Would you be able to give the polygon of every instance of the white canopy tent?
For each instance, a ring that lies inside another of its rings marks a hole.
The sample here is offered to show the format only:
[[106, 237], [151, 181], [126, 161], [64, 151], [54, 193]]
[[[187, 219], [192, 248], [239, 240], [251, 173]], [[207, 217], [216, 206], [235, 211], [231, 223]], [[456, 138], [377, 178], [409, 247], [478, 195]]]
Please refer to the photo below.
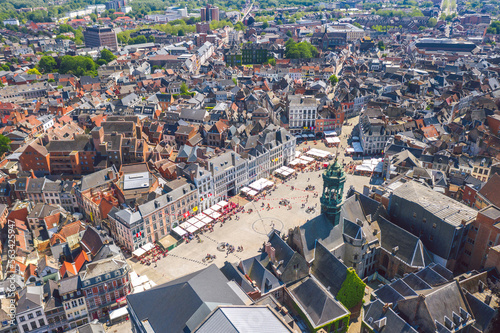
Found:
[[248, 195], [252, 196], [252, 197], [257, 195], [258, 193], [258, 192], [254, 190], [250, 190], [248, 193]]
[[139, 248], [132, 252], [132, 253], [134, 257], [140, 257], [146, 253], [145, 249]]
[[332, 130], [330, 131], [324, 131], [324, 133], [325, 137], [336, 136], [337, 136], [337, 132]]
[[205, 225], [206, 224], [201, 221], [198, 221], [194, 226], [198, 228], [199, 229], [203, 228]]
[[216, 219], [220, 217], [221, 215], [221, 214], [217, 212], [213, 212], [210, 216], [211, 218]]
[[204, 209], [203, 214], [208, 215], [209, 215], [214, 212], [212, 209], [209, 208], [205, 210]]
[[147, 252], [152, 251], [150, 250], [154, 249], [154, 245], [151, 243], [149, 242], [142, 246], [142, 248]]
[[172, 231], [173, 231], [178, 235], [182, 237], [183, 236], [187, 234], [185, 230], [178, 226], [172, 229]]
[[[313, 148], [311, 149], [304, 154], [312, 156], [314, 157], [325, 158], [333, 154], [327, 151], [314, 148]], [[301, 158], [303, 158], [302, 156]]]
[[274, 185], [274, 183], [264, 178], [262, 178], [258, 180], [249, 185], [250, 188], [255, 190], [255, 191], [259, 192], [266, 188]]
[[364, 160], [361, 165], [357, 165], [356, 167], [356, 171], [367, 172], [382, 172], [383, 164], [382, 159], [380, 158], [373, 158], [368, 160]]
[[187, 231], [189, 226], [191, 226], [191, 224], [187, 222], [185, 222], [181, 224], [180, 227], [181, 228]]
[[190, 233], [192, 233], [196, 232], [199, 228], [195, 227], [197, 226], [190, 225], [186, 230]]
[[119, 308], [110, 312], [109, 315], [110, 321], [112, 322], [115, 320], [119, 319], [128, 315], [128, 311], [127, 306], [125, 306], [120, 308]]
[[340, 143], [340, 139], [337, 137], [328, 137], [325, 139], [327, 143], [332, 144], [336, 144]]
[[201, 221], [206, 224], [210, 223], [214, 220], [209, 216], [205, 216]]
[[227, 206], [228, 204], [228, 202], [223, 200], [224, 201], [221, 201], [217, 204], [219, 205], [223, 208]]
[[219, 211], [222, 207], [218, 204], [214, 204], [214, 205], [210, 207], [213, 211]]

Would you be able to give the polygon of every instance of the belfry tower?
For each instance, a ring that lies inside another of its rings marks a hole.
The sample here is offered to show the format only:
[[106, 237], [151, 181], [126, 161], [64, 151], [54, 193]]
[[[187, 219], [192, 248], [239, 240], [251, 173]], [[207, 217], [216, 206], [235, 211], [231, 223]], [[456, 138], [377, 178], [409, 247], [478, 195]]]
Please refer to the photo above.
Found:
[[334, 163], [329, 165], [323, 174], [323, 192], [320, 199], [321, 207], [321, 213], [326, 215], [327, 218], [335, 225], [339, 224], [340, 220], [340, 213], [342, 205], [343, 192], [346, 176], [342, 167], [338, 162], [337, 158], [336, 156]]

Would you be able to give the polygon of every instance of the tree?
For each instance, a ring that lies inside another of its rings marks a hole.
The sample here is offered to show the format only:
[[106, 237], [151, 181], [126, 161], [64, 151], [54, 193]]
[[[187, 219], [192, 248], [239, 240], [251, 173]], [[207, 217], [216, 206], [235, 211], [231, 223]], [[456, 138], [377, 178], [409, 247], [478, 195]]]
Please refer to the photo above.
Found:
[[269, 25], [267, 21], [264, 21], [262, 25], [262, 29], [265, 29], [269, 27]]
[[337, 295], [337, 299], [347, 308], [350, 309], [359, 304], [362, 300], [364, 296], [366, 285], [358, 276], [353, 268], [349, 267], [347, 270], [347, 275]]
[[234, 29], [237, 30], [244, 31], [246, 27], [245, 26], [242, 22], [238, 22], [234, 25]]
[[11, 150], [10, 144], [11, 140], [7, 137], [3, 135], [0, 135], [0, 155], [2, 155], [7, 152]]
[[41, 74], [37, 68], [31, 68], [33, 69], [29, 69], [27, 72], [27, 74], [30, 74], [41, 75]]
[[385, 46], [382, 40], [380, 41], [379, 41], [377, 45], [378, 45], [378, 47], [381, 51], [385, 50]]
[[338, 82], [338, 77], [334, 74], [330, 76], [329, 79], [330, 82], [332, 86], [335, 86]]
[[362, 28], [361, 24], [357, 23], [359, 22], [354, 22], [353, 25], [359, 28]]
[[180, 36], [185, 36], [185, 33], [183, 29], [179, 29], [177, 35]]
[[154, 43], [155, 41], [155, 37], [154, 35], [150, 35], [147, 37], [147, 41], [151, 43]]
[[189, 93], [188, 88], [185, 82], [182, 82], [180, 87], [180, 91], [182, 95], [185, 95]]
[[291, 37], [286, 43], [286, 49], [285, 54], [286, 58], [292, 59], [297, 58], [304, 58], [302, 59], [312, 58], [316, 57], [319, 53], [317, 49], [308, 42], [304, 42], [296, 43]]
[[292, 30], [287, 30], [286, 35], [291, 38], [293, 35], [291, 31]]
[[431, 27], [435, 27], [437, 24], [437, 19], [435, 18], [430, 18], [428, 22], [427, 21], [427, 26], [433, 28]]
[[268, 63], [273, 66], [276, 66], [276, 59], [274, 58], [270, 58], [269, 60], [268, 58]]
[[116, 57], [111, 51], [107, 49], [103, 49], [101, 52], [100, 57], [100, 59], [104, 60], [106, 64], [116, 59]]
[[67, 55], [62, 57], [59, 69], [59, 73], [64, 74], [68, 73], [73, 74], [77, 76], [97, 76], [97, 71], [98, 65], [93, 61], [91, 57], [83, 56], [73, 56]]
[[50, 73], [54, 71], [57, 67], [57, 64], [55, 60], [52, 56], [43, 56], [40, 61], [38, 65], [38, 67], [42, 72], [46, 73]]

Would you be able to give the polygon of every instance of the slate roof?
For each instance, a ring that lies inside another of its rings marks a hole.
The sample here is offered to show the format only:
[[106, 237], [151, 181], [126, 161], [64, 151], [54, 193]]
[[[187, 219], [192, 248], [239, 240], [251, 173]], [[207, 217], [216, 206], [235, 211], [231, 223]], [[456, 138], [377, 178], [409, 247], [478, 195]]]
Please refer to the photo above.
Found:
[[402, 280], [413, 289], [413, 290], [418, 291], [429, 289], [431, 289], [431, 286], [413, 273], [409, 273], [411, 274], [406, 275]]
[[417, 276], [427, 283], [428, 284], [433, 287], [444, 283], [448, 282], [448, 280], [439, 274], [430, 267], [425, 267], [425, 268], [421, 270], [414, 274]]
[[268, 241], [275, 250], [275, 257], [277, 261], [283, 261], [283, 266], [286, 266], [294, 254], [295, 252], [279, 235], [276, 231], [272, 231]]
[[253, 257], [248, 259], [244, 260], [240, 263], [244, 275], [248, 276], [251, 280], [255, 282], [256, 287], [260, 290], [262, 296], [263, 295], [281, 286], [281, 282], [268, 270], [264, 267], [257, 257]]
[[31, 309], [34, 309], [43, 305], [42, 300], [43, 290], [43, 286], [27, 286], [19, 292], [19, 298], [16, 309], [17, 314], [24, 312]]
[[[201, 325], [193, 332], [200, 333], [211, 333], [215, 332], [222, 333], [242, 333], [263, 332], [284, 333], [293, 331], [286, 326], [268, 306], [253, 306], [221, 306], [214, 310], [207, 319], [203, 321]], [[255, 321], [254, 318], [260, 318]]]
[[495, 173], [486, 183], [478, 193], [479, 194], [483, 197], [487, 199], [490, 203], [498, 207], [500, 207], [500, 195], [498, 190], [500, 187], [500, 175]]
[[320, 285], [314, 278], [309, 277], [289, 289], [292, 296], [295, 302], [300, 308], [302, 312], [306, 315], [311, 325], [315, 328], [322, 326], [350, 313], [341, 303], [336, 300], [324, 289]]
[[492, 308], [468, 292], [466, 290], [465, 294], [468, 304], [476, 321], [473, 326], [481, 331], [485, 331], [495, 315], [496, 311]]
[[84, 247], [86, 251], [91, 253], [92, 257], [96, 255], [103, 245], [103, 241], [101, 237], [97, 231], [91, 226], [89, 226], [84, 233], [80, 242]]
[[374, 295], [383, 302], [386, 303], [391, 303], [395, 304], [400, 301], [405, 299], [404, 298], [404, 297], [390, 285], [384, 285], [384, 286], [380, 288], [373, 292]]
[[218, 305], [246, 305], [244, 300], [228, 285], [228, 281], [213, 263], [209, 267], [140, 293], [127, 295], [129, 310], [134, 313], [138, 320], [142, 322], [147, 320], [154, 332], [165, 332], [180, 333], [193, 331]]
[[313, 259], [314, 251], [316, 244], [316, 240], [321, 240], [322, 244], [330, 251], [343, 243], [342, 235], [343, 223], [342, 218], [338, 225], [334, 226], [332, 224], [324, 215], [319, 215], [300, 226], [300, 231], [303, 249], [302, 249], [305, 259], [310, 263]]
[[219, 269], [229, 281], [233, 281], [237, 283], [246, 293], [252, 292], [255, 290], [254, 289], [249, 281], [244, 276], [235, 265], [227, 261], [223, 264], [225, 265]]
[[379, 217], [378, 224], [380, 231], [381, 246], [387, 251], [391, 253], [396, 246], [398, 249], [394, 255], [401, 260], [411, 266], [418, 267], [424, 267], [431, 263], [432, 259], [419, 238], [382, 217]]
[[[379, 300], [375, 300], [365, 306], [364, 311], [364, 316], [363, 321], [371, 327], [375, 333], [417, 333], [417, 331], [412, 327], [403, 319], [390, 307], [384, 311], [384, 303]], [[385, 318], [386, 322], [384, 326], [378, 329], [377, 321], [381, 319]]]
[[106, 169], [98, 171], [88, 175], [84, 176], [81, 181], [80, 189], [82, 192], [87, 190], [91, 188], [99, 186], [111, 181], [111, 180], [108, 176], [108, 172], [112, 172], [113, 176], [111, 177], [115, 178], [117, 173], [116, 168], [113, 166]]
[[418, 296], [414, 296], [398, 302], [398, 308], [401, 312], [401, 316], [406, 319], [409, 323], [418, 323], [420, 331], [433, 332], [438, 330], [445, 326], [446, 318], [454, 321], [457, 314], [462, 325], [462, 320], [469, 320], [461, 317], [464, 312], [471, 313], [469, 307], [457, 281], [452, 281], [440, 287], [420, 292]]
[[336, 296], [340, 290], [343, 283], [347, 276], [347, 267], [338, 259], [318, 240], [314, 253], [314, 259], [311, 266], [311, 273], [332, 295]]

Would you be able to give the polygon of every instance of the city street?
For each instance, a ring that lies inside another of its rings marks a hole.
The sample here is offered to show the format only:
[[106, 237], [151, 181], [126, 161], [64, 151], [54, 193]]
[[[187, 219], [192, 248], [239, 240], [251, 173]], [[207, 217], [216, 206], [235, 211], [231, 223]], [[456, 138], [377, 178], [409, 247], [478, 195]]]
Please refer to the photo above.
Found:
[[[148, 266], [129, 260], [132, 267], [140, 275], [145, 274], [156, 283], [160, 284], [204, 268], [209, 264], [201, 261], [207, 254], [216, 255], [216, 259], [212, 261], [219, 267], [223, 266], [225, 261], [235, 262], [258, 254], [260, 249], [267, 238], [267, 234], [274, 228], [285, 233], [290, 229], [300, 225], [320, 213], [319, 197], [313, 198], [314, 191], [306, 191], [305, 188], [309, 185], [315, 186], [315, 192], [322, 193], [322, 179], [319, 177], [324, 170], [312, 172], [299, 173], [297, 179], [290, 180], [284, 184], [279, 184], [274, 192], [257, 202], [250, 202], [245, 205], [245, 209], [253, 209], [252, 213], [239, 214], [240, 220], [232, 219], [221, 226], [220, 222], [215, 226], [213, 232], [206, 232], [200, 236], [201, 242], [193, 241], [187, 244], [183, 244], [169, 252], [168, 256], [160, 260], [156, 267], [152, 265]], [[344, 192], [344, 196], [350, 186], [354, 186], [357, 190], [362, 191], [363, 186], [369, 184], [369, 177], [351, 175], [347, 175]], [[236, 247], [243, 246], [244, 252], [235, 252], [226, 256], [225, 252], [217, 250], [217, 245], [222, 242], [228, 243]], [[337, 148], [327, 148], [319, 140], [315, 146], [311, 141], [307, 145], [301, 144], [298, 149], [310, 145], [315, 148], [335, 152]], [[279, 206], [280, 199], [288, 199], [293, 209], [289, 210], [286, 206]], [[343, 156], [343, 150], [339, 150], [339, 159], [347, 163], [352, 159]], [[347, 138], [343, 135], [341, 139], [341, 145], [345, 148], [347, 144]], [[352, 126], [344, 126], [344, 134], [350, 133]], [[315, 207], [311, 213], [306, 213], [306, 207]], [[238, 198], [233, 198], [233, 202], [238, 202]], [[305, 208], [300, 207], [305, 203]]]

